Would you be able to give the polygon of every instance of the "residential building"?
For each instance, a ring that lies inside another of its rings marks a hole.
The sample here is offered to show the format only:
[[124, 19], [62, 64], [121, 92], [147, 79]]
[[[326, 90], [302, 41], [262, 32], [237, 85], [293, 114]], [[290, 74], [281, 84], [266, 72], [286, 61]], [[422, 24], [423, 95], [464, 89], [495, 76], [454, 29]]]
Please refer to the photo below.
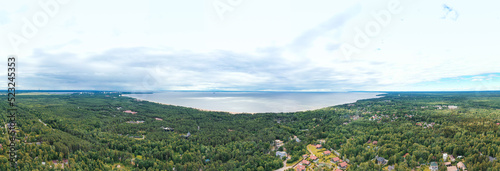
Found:
[[310, 164], [310, 162], [306, 160], [302, 160], [301, 164], [305, 166], [311, 165]]
[[462, 162], [458, 162], [457, 165], [458, 170], [459, 169], [466, 170], [467, 169], [464, 163]]
[[135, 114], [138, 112], [134, 112], [130, 110], [127, 110], [122, 112], [126, 113]]
[[283, 145], [283, 141], [279, 140], [275, 140], [275, 146], [277, 147], [281, 147]]
[[318, 161], [318, 157], [314, 156], [311, 156], [310, 158], [313, 162], [317, 162]]
[[384, 165], [389, 161], [385, 159], [386, 158], [381, 157], [377, 157], [377, 163], [383, 165]]
[[283, 151], [277, 151], [276, 154], [276, 156], [279, 156], [280, 158], [288, 156], [287, 155], [287, 153]]
[[458, 171], [458, 168], [455, 166], [449, 166], [451, 167], [447, 167], [447, 171]]
[[492, 161], [496, 160], [496, 158], [489, 156], [488, 157], [490, 162], [494, 162]]
[[317, 144], [316, 146], [315, 144], [316, 149], [321, 149], [322, 147], [322, 145], [321, 144]]
[[438, 171], [439, 167], [438, 169], [438, 165], [437, 162], [431, 162], [429, 169], [432, 171]]
[[451, 162], [454, 162], [455, 160], [454, 156], [452, 155], [450, 155], [448, 156]]
[[333, 164], [334, 163], [338, 163], [340, 161], [339, 157], [336, 157], [332, 159]]
[[296, 171], [305, 171], [306, 169], [307, 168], [303, 165], [297, 165], [295, 168]]
[[329, 150], [323, 152], [325, 156], [326, 154], [327, 156], [331, 154], [331, 151], [327, 151]]
[[443, 160], [446, 161], [448, 157], [448, 154], [447, 153], [443, 153]]
[[174, 128], [167, 127], [163, 128], [163, 127], [161, 128], [165, 131], [174, 131]]
[[451, 162], [446, 162], [443, 164], [447, 167], [448, 167], [452, 166]]
[[345, 162], [343, 162], [339, 164], [339, 167], [342, 169], [346, 169], [348, 164]]

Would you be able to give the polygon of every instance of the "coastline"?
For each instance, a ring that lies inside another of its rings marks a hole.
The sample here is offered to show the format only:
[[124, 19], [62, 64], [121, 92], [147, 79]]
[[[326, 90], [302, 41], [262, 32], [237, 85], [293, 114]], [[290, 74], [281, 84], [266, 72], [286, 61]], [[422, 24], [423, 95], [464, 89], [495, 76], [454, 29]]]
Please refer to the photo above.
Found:
[[[270, 113], [287, 113], [302, 112], [309, 111], [318, 110], [331, 107], [353, 103], [355, 103], [360, 100], [373, 99], [385, 97], [384, 95], [388, 94], [384, 92], [373, 92], [377, 94], [375, 94], [371, 97], [365, 98], [361, 98], [351, 101], [347, 101], [322, 107], [317, 107], [313, 109], [298, 110], [283, 112], [235, 112], [220, 110], [213, 110], [194, 107], [181, 105], [176, 105], [168, 103], [149, 100], [139, 97], [134, 97], [130, 95], [140, 95], [138, 94], [121, 94], [121, 96], [132, 98], [141, 101], [146, 101], [163, 105], [167, 105], [174, 106], [190, 108], [202, 111], [211, 112], [219, 112], [231, 114], [249, 114]], [[360, 93], [358, 92], [351, 92], [354, 93]]]
[[143, 99], [136, 97], [128, 96], [131, 94], [123, 94], [120, 96], [125, 97], [127, 97], [142, 101], [147, 101], [153, 103], [164, 105], [175, 106], [179, 107], [183, 107], [190, 108], [202, 111], [211, 112], [220, 112], [232, 114], [257, 114], [255, 113], [242, 113], [225, 111], [221, 111], [213, 110], [203, 109], [192, 107], [182, 106], [178, 105], [170, 104], [159, 102]]

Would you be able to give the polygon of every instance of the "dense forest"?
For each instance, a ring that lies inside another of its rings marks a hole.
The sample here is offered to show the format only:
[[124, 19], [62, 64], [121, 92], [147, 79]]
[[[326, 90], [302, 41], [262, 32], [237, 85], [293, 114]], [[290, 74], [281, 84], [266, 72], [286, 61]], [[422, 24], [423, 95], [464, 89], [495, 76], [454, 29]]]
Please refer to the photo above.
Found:
[[[386, 170], [390, 166], [397, 170], [428, 170], [431, 161], [439, 163], [439, 170], [445, 170], [443, 157], [444, 153], [457, 158], [451, 163], [463, 162], [469, 170], [500, 170], [500, 148], [500, 92], [394, 92], [383, 94], [380, 98], [360, 100], [355, 103], [336, 106], [310, 111], [287, 113], [233, 114], [222, 112], [201, 111], [196, 109], [142, 101], [123, 96], [119, 93], [86, 92], [71, 94], [19, 94], [16, 98], [18, 111], [17, 120], [17, 150], [19, 170], [175, 170], [239, 170], [275, 170], [283, 167], [283, 163], [296, 163], [302, 160], [302, 156], [309, 153], [305, 146], [312, 144], [322, 144], [323, 148], [338, 151], [339, 157], [349, 163], [347, 170]], [[7, 114], [8, 102], [3, 100], [0, 104], [0, 120], [3, 124], [0, 139], [0, 170], [9, 170], [8, 153]], [[276, 151], [284, 151], [289, 155], [289, 159], [276, 157]], [[277, 139], [282, 140], [284, 145], [278, 149], [274, 143]], [[387, 160], [385, 164], [379, 164], [375, 161], [378, 156]], [[332, 168], [317, 166], [314, 170], [332, 170]], [[295, 135], [301, 142], [293, 139]]]

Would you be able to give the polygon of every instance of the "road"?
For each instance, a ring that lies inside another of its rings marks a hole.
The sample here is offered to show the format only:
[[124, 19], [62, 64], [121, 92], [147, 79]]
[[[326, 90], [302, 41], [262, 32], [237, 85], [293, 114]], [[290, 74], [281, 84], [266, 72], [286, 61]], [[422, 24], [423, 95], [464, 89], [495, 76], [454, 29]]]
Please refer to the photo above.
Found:
[[[279, 169], [274, 171], [284, 171], [290, 168], [292, 168], [296, 166], [296, 165], [300, 163], [301, 162], [297, 162], [295, 165], [286, 167], [286, 161], [287, 161], [286, 159], [283, 163], [284, 167], [283, 167]], [[313, 155], [313, 153], [310, 149], [306, 147], [311, 154], [309, 155]]]
[[274, 171], [284, 171], [290, 168], [292, 168], [297, 165], [298, 164], [296, 164], [292, 166], [288, 166], [287, 168], [286, 163], [287, 160], [286, 159], [283, 163], [284, 167], [281, 168]]

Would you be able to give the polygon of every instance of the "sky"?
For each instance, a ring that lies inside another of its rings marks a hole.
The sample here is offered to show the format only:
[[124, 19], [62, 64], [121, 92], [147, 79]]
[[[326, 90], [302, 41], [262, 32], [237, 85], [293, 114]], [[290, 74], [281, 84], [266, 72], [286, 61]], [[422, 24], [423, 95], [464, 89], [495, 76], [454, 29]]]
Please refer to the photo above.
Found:
[[[407, 0], [358, 0], [351, 1], [329, 0], [185, 0], [181, 1], [163, 0], [135, 1], [129, 0], [85, 1], [63, 0], [46, 0], [14, 1], [0, 0], [0, 56], [17, 55], [16, 89], [25, 90], [103, 90], [138, 91], [167, 90], [224, 91], [469, 91], [500, 90], [500, 53], [498, 49], [500, 37], [500, 1], [432, 0], [411, 1]], [[1, 79], [0, 83], [7, 89], [7, 79]], [[2, 64], [0, 70], [6, 74], [7, 66]]]

